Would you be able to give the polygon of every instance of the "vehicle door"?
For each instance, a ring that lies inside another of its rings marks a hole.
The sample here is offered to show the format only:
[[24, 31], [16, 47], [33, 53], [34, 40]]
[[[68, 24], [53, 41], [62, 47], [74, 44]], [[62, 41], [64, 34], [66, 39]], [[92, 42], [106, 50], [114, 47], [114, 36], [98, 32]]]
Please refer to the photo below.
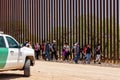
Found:
[[9, 46], [8, 51], [8, 55], [7, 64], [7, 68], [11, 69], [15, 69], [18, 68], [19, 64], [18, 66], [18, 56], [20, 52], [19, 44], [18, 44], [14, 38], [7, 36], [6, 35], [6, 40], [8, 43], [8, 48]]
[[8, 54], [8, 48], [6, 46], [5, 40], [3, 36], [0, 36], [0, 69], [4, 69], [4, 68], [6, 65]]

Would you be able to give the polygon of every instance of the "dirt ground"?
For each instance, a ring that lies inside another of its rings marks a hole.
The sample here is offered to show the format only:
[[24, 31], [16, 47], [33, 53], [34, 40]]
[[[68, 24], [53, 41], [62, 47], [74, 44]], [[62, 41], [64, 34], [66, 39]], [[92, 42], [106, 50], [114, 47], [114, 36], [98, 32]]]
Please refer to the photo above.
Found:
[[120, 80], [120, 68], [116, 67], [111, 67], [97, 66], [85, 64], [73, 64], [65, 63], [53, 62], [37, 61], [36, 62], [36, 63], [34, 67], [31, 67], [31, 76], [29, 77], [23, 77], [23, 71], [10, 71], [0, 72], [0, 80]]

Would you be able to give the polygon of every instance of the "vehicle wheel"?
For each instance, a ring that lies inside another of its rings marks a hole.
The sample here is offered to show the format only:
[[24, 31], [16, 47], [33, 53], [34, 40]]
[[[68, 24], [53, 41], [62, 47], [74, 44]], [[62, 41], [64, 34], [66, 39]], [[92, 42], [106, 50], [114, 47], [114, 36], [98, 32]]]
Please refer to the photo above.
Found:
[[25, 77], [29, 77], [30, 75], [30, 59], [27, 59], [24, 66], [24, 75]]

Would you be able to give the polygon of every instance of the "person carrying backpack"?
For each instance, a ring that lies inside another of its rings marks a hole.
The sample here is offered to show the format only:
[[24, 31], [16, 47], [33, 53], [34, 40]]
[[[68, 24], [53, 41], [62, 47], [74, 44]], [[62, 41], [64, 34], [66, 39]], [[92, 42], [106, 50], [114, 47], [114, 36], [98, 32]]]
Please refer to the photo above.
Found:
[[57, 49], [57, 45], [55, 40], [53, 40], [52, 46], [51, 44], [52, 49], [51, 52], [52, 50], [51, 56], [51, 60], [53, 60], [54, 56], [56, 60], [58, 60]]

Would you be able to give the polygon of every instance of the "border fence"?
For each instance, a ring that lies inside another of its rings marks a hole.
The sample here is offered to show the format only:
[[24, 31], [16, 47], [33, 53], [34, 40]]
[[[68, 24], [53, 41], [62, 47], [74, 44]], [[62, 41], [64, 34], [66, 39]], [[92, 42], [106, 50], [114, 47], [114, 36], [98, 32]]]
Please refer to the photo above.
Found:
[[80, 43], [80, 47], [82, 47], [86, 44], [90, 44], [93, 50], [97, 43], [100, 43], [102, 46], [103, 60], [109, 61], [114, 63], [119, 61], [120, 57], [119, 50], [119, 0], [0, 0], [0, 30], [4, 31], [4, 33], [9, 34], [15, 37], [18, 41], [22, 43], [26, 40], [29, 40], [33, 42], [33, 43], [37, 42], [42, 43], [42, 39], [43, 40], [47, 41], [48, 39], [51, 43], [54, 40], [58, 41], [57, 42], [59, 51], [59, 55], [61, 56], [60, 52], [61, 52], [64, 42], [68, 42], [71, 47], [75, 42], [79, 42]]

